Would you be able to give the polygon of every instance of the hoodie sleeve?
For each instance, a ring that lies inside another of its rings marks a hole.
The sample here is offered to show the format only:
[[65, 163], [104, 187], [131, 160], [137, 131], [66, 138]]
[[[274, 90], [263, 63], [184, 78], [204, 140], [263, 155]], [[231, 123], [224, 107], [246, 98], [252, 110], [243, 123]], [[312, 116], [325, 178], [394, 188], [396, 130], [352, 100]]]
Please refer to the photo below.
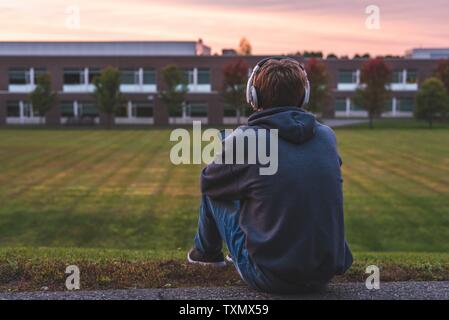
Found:
[[[245, 160], [244, 164], [235, 164], [236, 162], [235, 153], [236, 155], [235, 130], [234, 132], [222, 140], [223, 149], [220, 155], [221, 159], [221, 163], [212, 162], [203, 169], [201, 173], [201, 188], [202, 194], [209, 196], [213, 199], [222, 200], [240, 200], [245, 198], [248, 194], [251, 182], [250, 175], [250, 170], [251, 166]], [[229, 152], [233, 161], [226, 163], [225, 159], [228, 152]]]
[[230, 164], [221, 164], [211, 163], [202, 170], [201, 177], [201, 188], [202, 194], [209, 196], [213, 199], [222, 200], [240, 200], [245, 198], [248, 193], [249, 181], [246, 177], [247, 177], [249, 169], [249, 165], [245, 164], [236, 165]]

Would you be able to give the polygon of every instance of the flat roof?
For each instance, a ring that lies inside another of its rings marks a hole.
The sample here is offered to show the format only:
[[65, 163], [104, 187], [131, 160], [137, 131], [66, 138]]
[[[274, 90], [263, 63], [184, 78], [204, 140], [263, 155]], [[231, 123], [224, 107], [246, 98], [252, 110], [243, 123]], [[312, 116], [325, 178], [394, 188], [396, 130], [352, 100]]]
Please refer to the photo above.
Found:
[[201, 42], [189, 41], [119, 41], [89, 42], [0, 42], [0, 56], [96, 56], [185, 56], [210, 55], [210, 48], [206, 46]]
[[414, 48], [406, 52], [406, 56], [411, 58], [414, 59], [440, 59], [449, 58], [449, 48]]

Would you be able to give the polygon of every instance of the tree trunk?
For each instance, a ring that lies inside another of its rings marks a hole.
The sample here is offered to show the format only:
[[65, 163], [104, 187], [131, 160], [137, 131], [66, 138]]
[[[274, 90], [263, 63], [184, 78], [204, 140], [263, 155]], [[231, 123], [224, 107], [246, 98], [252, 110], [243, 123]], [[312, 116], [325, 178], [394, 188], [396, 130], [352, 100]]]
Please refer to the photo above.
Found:
[[373, 129], [373, 116], [371, 113], [369, 116], [369, 128], [372, 129]]
[[107, 114], [106, 117], [106, 127], [107, 129], [111, 129], [114, 121], [114, 115], [112, 114]]

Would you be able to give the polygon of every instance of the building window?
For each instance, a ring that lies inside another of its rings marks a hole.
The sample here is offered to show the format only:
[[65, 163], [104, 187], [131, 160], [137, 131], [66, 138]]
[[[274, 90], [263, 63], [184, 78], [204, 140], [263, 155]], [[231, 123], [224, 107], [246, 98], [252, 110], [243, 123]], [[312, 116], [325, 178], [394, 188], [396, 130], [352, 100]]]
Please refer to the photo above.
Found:
[[140, 118], [153, 117], [153, 103], [148, 101], [140, 101], [136, 102], [132, 102], [132, 117]]
[[403, 83], [403, 70], [394, 70], [392, 74], [392, 83]]
[[128, 107], [125, 103], [124, 105], [120, 105], [120, 106], [121, 107], [117, 108], [116, 113], [115, 112], [116, 117], [127, 118], [128, 116]]
[[397, 98], [396, 103], [396, 111], [399, 112], [412, 112], [414, 109], [415, 103], [414, 98]]
[[39, 116], [39, 115], [35, 110], [34, 112], [32, 106], [30, 102], [23, 102], [23, 115], [24, 117], [28, 117]]
[[32, 105], [30, 102], [24, 101], [8, 101], [7, 104], [7, 117], [18, 117], [29, 118], [38, 117], [40, 116], [38, 112], [34, 110], [33, 111]]
[[89, 84], [93, 84], [93, 82], [94, 78], [100, 76], [101, 72], [102, 71], [98, 68], [93, 68], [88, 70], [88, 82]]
[[61, 104], [60, 108], [61, 110], [61, 116], [64, 117], [73, 117], [75, 116], [74, 111], [73, 102], [69, 101], [62, 101]]
[[16, 85], [26, 85], [31, 83], [31, 81], [30, 70], [26, 68], [17, 68], [13, 69], [9, 69], [9, 84]]
[[[234, 107], [229, 105], [225, 105], [224, 108], [224, 117], [237, 117], [237, 109]], [[253, 113], [253, 111], [252, 109], [248, 107], [245, 107], [241, 110], [242, 112], [241, 116], [246, 117], [247, 117]]]
[[136, 85], [140, 84], [139, 83], [139, 70], [137, 69], [122, 69], [120, 73], [120, 80], [121, 84]]
[[357, 83], [357, 70], [340, 70], [338, 74], [338, 83]]
[[335, 103], [335, 110], [338, 111], [346, 111], [346, 98], [336, 98]]
[[182, 111], [182, 107], [178, 107], [176, 108], [171, 108], [168, 110], [169, 116], [170, 117], [182, 117], [183, 113]]
[[188, 117], [207, 117], [207, 105], [206, 103], [192, 102], [188, 104], [186, 114]]
[[46, 69], [42, 68], [37, 68], [35, 69], [34, 70], [34, 83], [36, 83], [38, 78], [43, 75], [47, 74]]
[[64, 84], [69, 85], [77, 85], [84, 84], [84, 69], [79, 68], [75, 69], [76, 68], [73, 68], [69, 69], [64, 69], [64, 73], [63, 78]]
[[199, 69], [198, 70], [198, 84], [210, 84], [210, 69], [201, 68]]
[[78, 104], [78, 108], [79, 116], [82, 117], [96, 117], [99, 115], [97, 107], [94, 102], [79, 102]]
[[361, 107], [355, 104], [353, 100], [351, 100], [350, 107], [350, 111], [363, 111], [365, 110]]
[[384, 112], [392, 112], [392, 99], [387, 99], [384, 103], [383, 113]]
[[7, 101], [6, 107], [7, 111], [7, 117], [20, 117], [20, 105], [19, 101]]
[[184, 72], [185, 80], [188, 85], [193, 84], [195, 83], [194, 76], [194, 69], [185, 69]]
[[235, 117], [237, 116], [237, 112], [236, 108], [233, 107], [228, 105], [225, 105], [224, 110], [224, 117]]
[[156, 84], [156, 71], [153, 69], [144, 69], [143, 72], [143, 84]]
[[412, 69], [408, 69], [410, 70], [407, 70], [406, 81], [406, 83], [412, 84], [417, 83], [417, 71]]

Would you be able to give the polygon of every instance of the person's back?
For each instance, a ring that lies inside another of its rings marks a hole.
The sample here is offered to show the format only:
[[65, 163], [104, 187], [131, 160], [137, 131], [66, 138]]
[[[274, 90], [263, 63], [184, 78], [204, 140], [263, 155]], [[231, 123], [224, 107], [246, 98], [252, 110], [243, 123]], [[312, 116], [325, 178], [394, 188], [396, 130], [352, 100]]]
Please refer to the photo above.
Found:
[[[227, 234], [226, 228], [227, 221], [218, 214], [210, 213], [214, 218], [221, 236], [226, 242], [232, 254], [234, 262], [243, 279], [257, 289], [274, 292], [294, 292], [311, 285], [324, 285], [336, 274], [340, 274], [346, 271], [352, 263], [352, 256], [344, 238], [342, 180], [340, 168], [341, 161], [337, 151], [335, 135], [331, 129], [318, 123], [312, 115], [297, 107], [278, 106], [271, 108], [262, 108], [250, 117], [246, 126], [231, 138], [235, 140], [237, 135], [250, 130], [258, 131], [276, 129], [278, 133], [277, 146], [277, 171], [270, 175], [260, 175], [260, 164], [222, 164], [212, 163], [203, 170], [201, 178], [202, 194], [210, 199], [206, 207], [225, 208], [228, 212], [238, 212], [238, 229]], [[196, 239], [196, 245], [205, 252], [206, 233], [201, 232], [201, 226]], [[226, 204], [238, 200], [238, 205], [234, 211]], [[269, 146], [274, 141], [268, 141]]]
[[[253, 180], [246, 190], [245, 201], [241, 210], [241, 226], [247, 236], [247, 248], [255, 262], [267, 276], [294, 286], [305, 284], [322, 284], [328, 281], [336, 274], [343, 273], [351, 264], [352, 258], [344, 238], [342, 181], [340, 169], [340, 159], [337, 152], [335, 136], [331, 129], [316, 122], [312, 116], [295, 108], [280, 108], [266, 116], [264, 111], [250, 119], [249, 127], [279, 129], [278, 150], [278, 169], [275, 175], [260, 175], [255, 167], [250, 170], [252, 177], [246, 176], [242, 179]], [[295, 126], [301, 127], [301, 130], [293, 130]], [[207, 194], [207, 188], [203, 191]]]

